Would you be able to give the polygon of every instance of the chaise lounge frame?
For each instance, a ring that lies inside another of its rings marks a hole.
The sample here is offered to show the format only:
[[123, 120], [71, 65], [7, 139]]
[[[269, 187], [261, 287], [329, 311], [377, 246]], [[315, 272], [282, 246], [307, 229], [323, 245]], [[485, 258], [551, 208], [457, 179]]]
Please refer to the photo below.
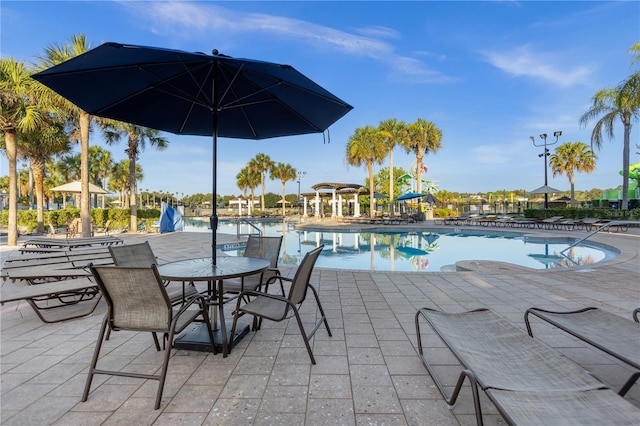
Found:
[[[445, 313], [423, 307], [415, 314], [415, 323], [419, 356], [448, 405], [454, 406], [466, 378], [471, 383], [477, 423], [482, 426], [483, 422], [479, 390], [484, 392], [508, 424], [578, 424], [582, 425], [621, 424], [634, 424], [640, 416], [640, 410], [600, 382], [587, 371], [549, 346], [529, 336], [521, 329], [489, 310], [483, 309], [460, 313]], [[420, 325], [421, 319], [430, 326], [461, 364], [462, 370], [450, 396], [424, 352]]]
[[532, 315], [597, 348], [638, 370], [630, 377], [617, 394], [624, 396], [640, 376], [640, 325], [635, 311], [634, 318], [636, 322], [594, 307], [589, 307], [578, 310], [563, 312], [556, 312], [534, 307], [527, 310], [524, 317], [528, 334], [533, 337], [529, 316]]

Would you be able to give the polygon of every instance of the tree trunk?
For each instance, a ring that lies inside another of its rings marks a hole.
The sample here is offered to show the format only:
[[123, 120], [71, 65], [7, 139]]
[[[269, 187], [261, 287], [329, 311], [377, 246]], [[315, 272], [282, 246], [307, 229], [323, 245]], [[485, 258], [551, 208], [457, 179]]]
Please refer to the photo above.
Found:
[[135, 157], [131, 158], [130, 156], [129, 161], [129, 189], [130, 195], [129, 199], [130, 209], [130, 228], [131, 232], [137, 232], [137, 217], [136, 194], [135, 167], [136, 166]]
[[389, 156], [389, 191], [390, 213], [391, 218], [395, 215], [394, 202], [394, 186], [395, 184], [394, 180], [393, 159], [393, 149], [391, 149]]
[[17, 190], [18, 192], [16, 163], [17, 149], [17, 140], [16, 131], [13, 129], [3, 129], [5, 135], [6, 151], [9, 167], [9, 203], [8, 226], [8, 245], [13, 246], [17, 245], [18, 234], [17, 221]]
[[422, 167], [423, 155], [417, 154], [416, 157], [416, 183], [417, 181], [416, 193], [421, 193], [422, 187], [421, 175], [422, 171], [421, 172]]
[[622, 189], [623, 193], [621, 210], [628, 210], [628, 205], [629, 199], [628, 195], [629, 183], [629, 173], [630, 151], [630, 136], [631, 126], [630, 119], [627, 117], [623, 119], [624, 129], [623, 161], [623, 182]]
[[370, 214], [370, 218], [374, 218], [375, 214], [374, 209], [374, 180], [373, 167], [373, 163], [374, 162], [371, 161], [367, 162], [367, 166], [369, 175], [369, 184], [370, 190], [369, 188], [370, 195], [369, 206]]
[[44, 176], [44, 163], [41, 159], [31, 158], [30, 162], [34, 180], [36, 197], [37, 213], [37, 233], [44, 233], [45, 229], [44, 224], [44, 182], [43, 184]]
[[89, 187], [89, 140], [90, 114], [81, 111], [79, 120], [81, 136], [81, 195], [80, 199], [81, 209], [80, 213], [82, 225], [82, 237], [90, 237], [92, 233], [91, 222], [91, 211]]
[[572, 177], [570, 180], [570, 207], [572, 207], [572, 209], [575, 205], [574, 196], [575, 198], [574, 181]]
[[265, 197], [264, 199], [265, 193], [264, 175], [264, 171], [262, 174], [261, 172], [261, 213], [264, 214], [265, 210]]
[[286, 215], [285, 206], [285, 182], [283, 179], [282, 184], [282, 210], [283, 220]]

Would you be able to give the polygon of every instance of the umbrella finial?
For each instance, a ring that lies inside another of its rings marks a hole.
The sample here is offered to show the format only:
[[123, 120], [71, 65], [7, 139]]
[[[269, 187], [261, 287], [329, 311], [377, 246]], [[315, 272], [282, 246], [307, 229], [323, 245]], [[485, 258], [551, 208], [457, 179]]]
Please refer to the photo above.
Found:
[[219, 51], [217, 49], [213, 49], [212, 52], [212, 53], [214, 56], [218, 56], [219, 55]]

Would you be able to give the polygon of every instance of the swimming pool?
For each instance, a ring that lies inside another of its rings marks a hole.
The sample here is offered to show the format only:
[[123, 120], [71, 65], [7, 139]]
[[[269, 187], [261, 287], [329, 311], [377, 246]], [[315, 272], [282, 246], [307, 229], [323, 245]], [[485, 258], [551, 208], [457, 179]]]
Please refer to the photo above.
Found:
[[[256, 227], [266, 236], [283, 235], [280, 264], [297, 265], [305, 254], [321, 244], [326, 245], [317, 263], [318, 267], [359, 270], [435, 272], [455, 270], [455, 262], [465, 260], [486, 260], [506, 262], [535, 269], [565, 268], [591, 264], [616, 257], [619, 253], [614, 248], [587, 241], [562, 253], [568, 247], [575, 242], [574, 238], [534, 236], [512, 232], [494, 232], [483, 230], [458, 232], [454, 229], [425, 229], [417, 231], [373, 232], [338, 232], [323, 230], [296, 230], [293, 223], [278, 221], [254, 221], [251, 225], [229, 220], [220, 220], [217, 232], [236, 235], [238, 231], [242, 234], [256, 233]], [[207, 219], [185, 218], [185, 232], [210, 232]], [[241, 254], [241, 249], [224, 250], [232, 255]]]

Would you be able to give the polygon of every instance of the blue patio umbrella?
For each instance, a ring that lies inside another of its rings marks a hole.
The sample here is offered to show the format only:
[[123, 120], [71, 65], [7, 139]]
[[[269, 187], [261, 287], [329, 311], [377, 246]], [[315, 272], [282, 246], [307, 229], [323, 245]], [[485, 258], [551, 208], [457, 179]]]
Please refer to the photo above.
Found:
[[413, 199], [423, 197], [426, 195], [421, 193], [408, 192], [408, 193], [402, 195], [397, 198], [398, 201], [404, 201]]
[[229, 57], [214, 50], [212, 55], [160, 48], [114, 43], [106, 43], [85, 53], [34, 75], [33, 78], [49, 87], [90, 114], [177, 134], [213, 136], [213, 211], [210, 219], [212, 232], [212, 248], [215, 260], [217, 219], [216, 196], [217, 192], [216, 163], [218, 137], [258, 139], [323, 132], [332, 124], [350, 111], [352, 107], [289, 65]]

